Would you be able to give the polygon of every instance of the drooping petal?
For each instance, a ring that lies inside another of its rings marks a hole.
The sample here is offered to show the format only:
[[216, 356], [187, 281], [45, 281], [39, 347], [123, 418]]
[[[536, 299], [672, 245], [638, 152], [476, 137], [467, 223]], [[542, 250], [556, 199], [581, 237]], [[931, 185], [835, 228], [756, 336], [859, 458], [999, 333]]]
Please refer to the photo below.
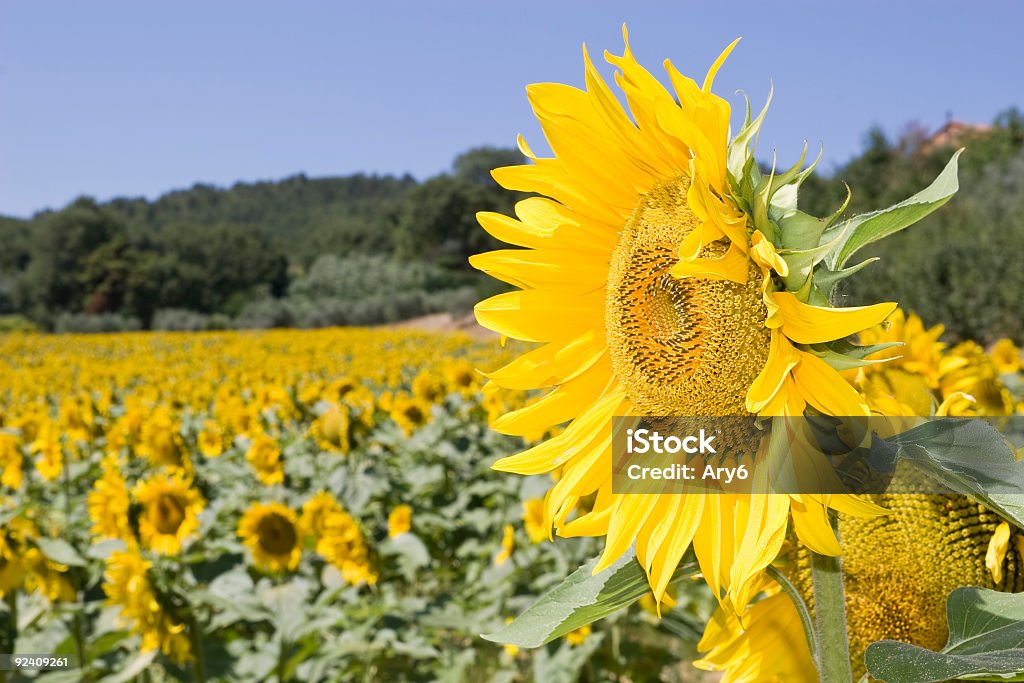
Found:
[[765, 366], [748, 390], [746, 401], [747, 410], [759, 415], [765, 408], [778, 394], [784, 383], [790, 376], [790, 372], [800, 361], [800, 354], [779, 331], [773, 330], [771, 334], [770, 350]]
[[523, 289], [540, 288], [550, 288], [568, 292], [583, 294], [603, 288], [607, 278], [607, 265], [595, 260], [580, 259], [577, 251], [546, 249], [540, 250], [508, 249], [488, 252], [471, 256], [469, 262], [471, 266], [491, 276]]
[[870, 411], [861, 394], [851, 385], [843, 380], [842, 376], [826, 362], [812, 354], [800, 351], [800, 363], [791, 371], [797, 389], [808, 403], [826, 414], [836, 416], [845, 416], [868, 415]]
[[769, 294], [777, 308], [777, 315], [767, 321], [767, 326], [773, 328], [779, 327], [788, 338], [797, 343], [811, 344], [843, 339], [882, 322], [896, 307], [896, 303], [882, 303], [861, 307], [837, 308], [826, 308], [809, 305], [801, 301], [791, 292], [780, 291]]
[[624, 396], [620, 390], [604, 396], [597, 401], [584, 413], [578, 417], [560, 434], [523, 452], [500, 459], [492, 465], [493, 469], [527, 475], [547, 473], [563, 465], [575, 456], [590, 452], [603, 443], [606, 435], [610, 440], [611, 425], [610, 420], [622, 404]]
[[698, 277], [708, 280], [727, 280], [741, 284], [746, 284], [749, 268], [749, 262], [741, 249], [733, 243], [722, 257], [717, 258], [705, 257], [688, 260], [682, 260], [670, 269], [670, 274], [676, 278], [691, 277]]

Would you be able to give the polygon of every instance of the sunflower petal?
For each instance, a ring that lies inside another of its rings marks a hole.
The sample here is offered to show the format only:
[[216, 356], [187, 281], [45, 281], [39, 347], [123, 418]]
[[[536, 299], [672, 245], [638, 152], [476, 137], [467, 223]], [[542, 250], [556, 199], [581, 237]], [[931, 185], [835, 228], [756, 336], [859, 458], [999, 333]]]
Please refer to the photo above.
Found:
[[727, 280], [741, 284], [745, 284], [748, 276], [748, 260], [740, 248], [733, 243], [723, 256], [718, 258], [698, 258], [691, 260], [682, 260], [670, 269], [670, 274], [676, 278], [697, 277], [709, 280]]
[[879, 324], [895, 310], [897, 303], [881, 303], [869, 306], [842, 308], [827, 308], [814, 306], [801, 302], [792, 292], [775, 292], [769, 294], [777, 308], [777, 318], [766, 323], [770, 327], [780, 327], [785, 335], [794, 342], [807, 344], [820, 343], [844, 338]]

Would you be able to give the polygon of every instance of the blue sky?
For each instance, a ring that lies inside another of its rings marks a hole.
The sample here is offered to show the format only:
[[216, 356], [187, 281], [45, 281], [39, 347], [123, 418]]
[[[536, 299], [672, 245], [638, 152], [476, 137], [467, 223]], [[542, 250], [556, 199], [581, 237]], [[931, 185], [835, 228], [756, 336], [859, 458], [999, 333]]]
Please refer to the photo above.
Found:
[[512, 145], [520, 131], [537, 150], [545, 149], [525, 98], [524, 85], [542, 80], [582, 85], [581, 43], [587, 42], [593, 55], [621, 50], [620, 24], [628, 22], [634, 52], [660, 78], [665, 57], [699, 80], [718, 52], [737, 35], [744, 38], [716, 81], [716, 90], [738, 106], [740, 88], [759, 104], [774, 80], [776, 96], [761, 138], [761, 157], [777, 148], [781, 161], [792, 162], [806, 138], [813, 150], [824, 144], [826, 171], [858, 152], [866, 128], [876, 122], [895, 135], [910, 120], [938, 128], [950, 111], [957, 120], [987, 122], [1008, 105], [1024, 106], [1024, 43], [1017, 34], [1024, 23], [1024, 3], [955, 2], [613, 2], [564, 0], [499, 2], [376, 1], [372, 2], [134, 0], [130, 2], [0, 0], [0, 214], [26, 216], [41, 208], [62, 206], [78, 195], [151, 197], [201, 181], [221, 185], [306, 173], [312, 177], [360, 172], [409, 173], [422, 179], [447, 169], [455, 154], [477, 144]]

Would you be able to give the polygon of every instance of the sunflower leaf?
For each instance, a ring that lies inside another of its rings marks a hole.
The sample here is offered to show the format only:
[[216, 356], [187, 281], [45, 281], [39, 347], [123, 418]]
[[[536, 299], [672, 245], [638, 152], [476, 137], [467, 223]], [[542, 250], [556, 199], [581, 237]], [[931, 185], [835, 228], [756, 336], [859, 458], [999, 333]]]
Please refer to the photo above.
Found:
[[[626, 554], [612, 565], [596, 575], [591, 574], [598, 558], [589, 561], [540, 598], [516, 619], [499, 630], [481, 637], [494, 642], [516, 645], [525, 648], [535, 648], [630, 605], [650, 591], [647, 575], [632, 552]], [[673, 584], [698, 572], [699, 568], [691, 550], [683, 558], [672, 577]]]
[[68, 566], [82, 567], [86, 566], [86, 562], [76, 550], [66, 540], [55, 538], [41, 537], [34, 540], [41, 552], [48, 558], [56, 563]]
[[1024, 594], [1010, 594], [974, 587], [965, 587], [953, 590], [947, 601], [948, 642], [941, 652], [936, 652], [903, 642], [882, 641], [871, 644], [864, 655], [867, 669], [872, 676], [893, 683], [929, 683], [954, 679], [1011, 681], [1024, 681]]
[[822, 242], [831, 241], [841, 235], [840, 243], [826, 260], [829, 270], [839, 270], [853, 254], [863, 247], [906, 228], [920, 220], [946, 203], [958, 191], [957, 161], [962, 149], [956, 152], [941, 173], [927, 188], [907, 199], [885, 209], [855, 216], [832, 227], [822, 235]]
[[953, 491], [972, 497], [1018, 527], [1024, 526], [1024, 461], [1018, 461], [1006, 440], [995, 427], [981, 419], [941, 418], [932, 420], [886, 440], [890, 447], [898, 447], [898, 458], [909, 462]]

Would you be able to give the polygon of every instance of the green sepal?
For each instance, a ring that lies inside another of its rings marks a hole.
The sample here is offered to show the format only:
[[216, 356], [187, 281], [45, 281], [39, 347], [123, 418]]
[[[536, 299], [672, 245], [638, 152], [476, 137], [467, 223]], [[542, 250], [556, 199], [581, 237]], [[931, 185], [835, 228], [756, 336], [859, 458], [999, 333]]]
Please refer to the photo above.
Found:
[[888, 362], [891, 358], [879, 359], [866, 359], [871, 355], [887, 349], [904, 345], [900, 342], [892, 342], [861, 346], [853, 344], [845, 340], [837, 340], [832, 342], [807, 345], [802, 345], [802, 349], [823, 360], [836, 370], [841, 371]]
[[816, 217], [801, 211], [796, 210], [777, 220], [782, 230], [781, 239], [781, 245], [782, 249], [799, 250], [813, 249], [819, 245], [821, 235], [828, 226], [828, 220]]
[[748, 173], [748, 166], [753, 163], [753, 155], [750, 145], [756, 139], [765, 118], [773, 96], [773, 87], [770, 87], [766, 103], [757, 117], [751, 121], [751, 111], [749, 98], [744, 98], [746, 102], [746, 112], [744, 123], [739, 132], [730, 144], [727, 155], [727, 170], [736, 188], [740, 189]]
[[805, 142], [800, 158], [796, 164], [781, 175], [774, 177], [769, 195], [768, 214], [775, 223], [780, 224], [785, 217], [797, 210], [799, 188], [802, 184], [813, 172], [821, 160], [824, 149], [820, 149], [818, 155], [813, 162], [805, 168], [801, 168], [807, 153], [807, 146]]
[[767, 177], [762, 179], [754, 194], [752, 220], [754, 228], [761, 231], [767, 239], [777, 246], [780, 242], [779, 237], [780, 232], [778, 227], [771, 219], [768, 214], [768, 207], [771, 196], [771, 189], [774, 183], [775, 173], [774, 162], [771, 171]]
[[839, 246], [825, 260], [830, 270], [839, 270], [853, 254], [865, 246], [909, 227], [945, 204], [958, 191], [957, 160], [964, 149], [959, 149], [952, 157], [943, 170], [929, 186], [911, 197], [885, 209], [855, 216], [826, 230], [821, 239], [825, 241], [832, 241], [839, 236]]
[[830, 253], [837, 247], [839, 237], [834, 240], [811, 249], [797, 250], [783, 250], [779, 252], [780, 257], [786, 262], [789, 271], [787, 275], [782, 278], [787, 290], [795, 292], [805, 290], [815, 268]]
[[834, 289], [837, 283], [846, 278], [856, 273], [865, 267], [879, 260], [879, 257], [871, 257], [853, 266], [836, 271], [830, 270], [824, 266], [816, 267], [813, 273], [813, 280], [815, 288], [819, 291], [824, 301], [831, 302]]
[[818, 246], [822, 243], [821, 236], [846, 210], [853, 195], [847, 186], [847, 197], [837, 211], [825, 218], [818, 218], [797, 210], [780, 218], [778, 222], [782, 230], [782, 248], [791, 249], [810, 249]]

